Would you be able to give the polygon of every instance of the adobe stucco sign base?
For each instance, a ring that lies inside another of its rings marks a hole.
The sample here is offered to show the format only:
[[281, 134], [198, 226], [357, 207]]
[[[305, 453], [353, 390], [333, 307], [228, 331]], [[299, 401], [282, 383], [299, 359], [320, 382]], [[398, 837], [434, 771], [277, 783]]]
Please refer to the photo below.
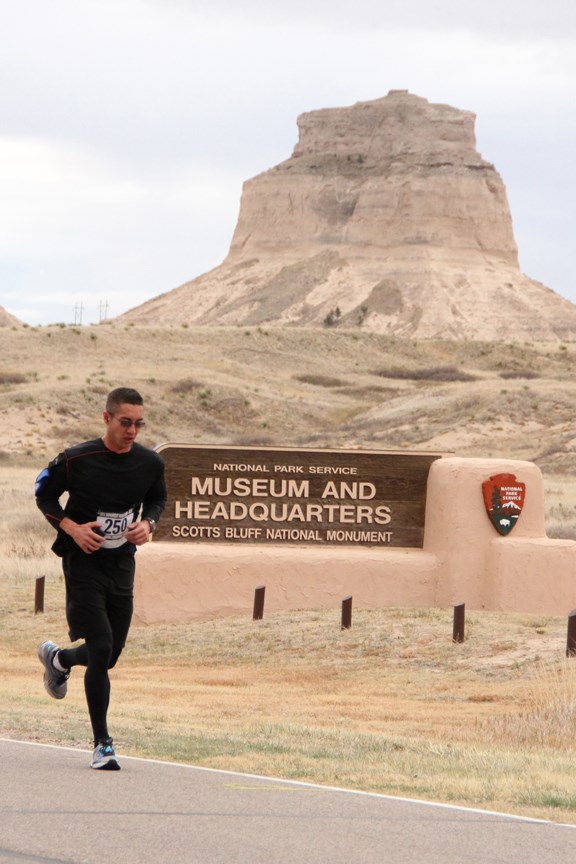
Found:
[[[536, 464], [520, 460], [443, 458], [427, 453], [423, 531], [420, 544], [409, 537], [396, 546], [393, 539], [368, 542], [326, 542], [323, 538], [298, 542], [267, 542], [266, 538], [214, 537], [196, 542], [191, 538], [166, 539], [177, 524], [191, 524], [190, 519], [177, 523], [175, 510], [164, 519], [154, 541], [137, 551], [135, 622], [141, 624], [193, 620], [251, 613], [256, 586], [266, 585], [266, 612], [327, 607], [338, 609], [344, 596], [352, 595], [356, 606], [448, 607], [463, 602], [471, 609], [518, 611], [548, 615], [567, 615], [576, 605], [576, 541], [547, 539], [544, 521], [544, 483]], [[362, 474], [348, 475], [347, 482], [372, 483], [376, 490], [358, 485], [342, 498], [326, 496], [303, 497], [291, 503], [319, 506], [328, 499], [335, 507], [390, 507], [390, 523], [361, 525], [363, 530], [393, 532], [401, 522], [397, 503], [376, 480]], [[482, 485], [498, 474], [512, 475], [526, 490], [513, 534], [500, 535], [487, 517]], [[217, 485], [206, 485], [207, 473], [195, 490], [203, 492], [207, 515], [214, 505], [235, 499], [213, 494]], [[251, 495], [238, 495], [246, 504], [253, 492], [263, 492], [260, 502], [274, 498], [271, 486], [247, 484], [236, 488], [236, 492], [247, 488]], [[355, 465], [347, 453], [338, 461], [325, 462], [316, 456], [310, 465]], [[319, 523], [324, 511], [313, 510], [319, 525], [305, 530], [328, 531], [330, 526]], [[232, 474], [220, 476], [254, 478], [267, 472]], [[351, 523], [330, 530], [359, 530]], [[175, 486], [179, 496], [170, 500], [187, 502]], [[192, 473], [186, 469], [190, 491]], [[201, 521], [216, 528], [209, 518]], [[270, 473], [267, 479], [283, 475]], [[332, 476], [321, 475], [326, 483]]]

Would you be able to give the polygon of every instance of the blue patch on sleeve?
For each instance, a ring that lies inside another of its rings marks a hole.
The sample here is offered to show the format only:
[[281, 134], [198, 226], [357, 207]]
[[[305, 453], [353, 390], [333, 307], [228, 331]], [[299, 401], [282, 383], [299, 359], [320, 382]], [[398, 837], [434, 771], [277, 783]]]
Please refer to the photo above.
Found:
[[35, 496], [38, 496], [42, 491], [44, 487], [50, 476], [49, 468], [45, 468], [41, 472], [36, 479], [35, 484]]

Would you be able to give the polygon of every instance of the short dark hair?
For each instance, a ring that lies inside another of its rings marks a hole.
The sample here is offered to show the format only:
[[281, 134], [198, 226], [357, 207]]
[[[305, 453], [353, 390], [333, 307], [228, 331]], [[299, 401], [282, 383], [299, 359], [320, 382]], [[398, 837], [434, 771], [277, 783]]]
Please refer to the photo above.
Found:
[[125, 403], [135, 405], [143, 405], [144, 401], [139, 392], [132, 388], [124, 387], [120, 387], [113, 390], [108, 394], [106, 402], [106, 411], [109, 413], [113, 413], [114, 409], [120, 405]]

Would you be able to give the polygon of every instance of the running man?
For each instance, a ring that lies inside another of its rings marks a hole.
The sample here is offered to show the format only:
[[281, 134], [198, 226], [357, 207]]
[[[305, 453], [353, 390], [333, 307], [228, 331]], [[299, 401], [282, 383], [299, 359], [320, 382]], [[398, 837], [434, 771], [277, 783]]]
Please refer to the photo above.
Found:
[[[163, 462], [158, 454], [134, 441], [145, 424], [143, 398], [135, 389], [120, 387], [108, 394], [103, 416], [105, 431], [103, 436], [64, 450], [37, 477], [35, 490], [37, 505], [58, 534], [51, 549], [62, 559], [66, 590], [66, 615], [71, 641], [84, 640], [80, 646], [62, 649], [49, 640], [38, 647], [39, 658], [44, 667], [44, 686], [54, 699], [65, 698], [70, 670], [76, 666], [86, 667], [84, 682], [87, 704], [94, 737], [94, 749], [91, 768], [118, 771], [119, 765], [107, 724], [110, 690], [109, 670], [115, 665], [125, 645], [133, 613], [133, 594], [136, 548], [148, 541], [165, 506], [166, 494]], [[59, 500], [66, 491], [69, 497], [63, 508]]]

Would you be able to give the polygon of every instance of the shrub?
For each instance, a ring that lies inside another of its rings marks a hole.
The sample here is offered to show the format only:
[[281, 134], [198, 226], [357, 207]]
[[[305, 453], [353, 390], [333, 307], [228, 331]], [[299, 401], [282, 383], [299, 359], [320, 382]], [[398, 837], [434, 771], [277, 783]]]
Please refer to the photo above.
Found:
[[12, 372], [0, 371], [0, 385], [21, 384], [28, 382], [27, 375], [23, 374], [24, 373]]
[[418, 369], [391, 368], [378, 370], [375, 374], [381, 377], [420, 381], [453, 382], [468, 382], [477, 380], [477, 377], [461, 370], [454, 366], [440, 366]]
[[532, 370], [524, 369], [526, 370], [511, 370], [498, 373], [500, 377], [504, 379], [533, 379], [541, 377], [536, 371]]
[[172, 393], [182, 394], [190, 393], [203, 386], [201, 382], [191, 378], [186, 378], [175, 382], [170, 389]]
[[295, 375], [294, 378], [302, 383], [307, 383], [315, 386], [332, 387], [336, 387], [345, 386], [347, 382], [337, 378], [315, 374], [304, 374], [300, 375]]
[[329, 313], [325, 317], [323, 322], [325, 327], [330, 327], [337, 326], [341, 317], [341, 311], [339, 307], [334, 308], [336, 309], [331, 309]]
[[576, 527], [574, 524], [553, 522], [547, 526], [546, 533], [550, 539], [563, 539], [576, 540]]

